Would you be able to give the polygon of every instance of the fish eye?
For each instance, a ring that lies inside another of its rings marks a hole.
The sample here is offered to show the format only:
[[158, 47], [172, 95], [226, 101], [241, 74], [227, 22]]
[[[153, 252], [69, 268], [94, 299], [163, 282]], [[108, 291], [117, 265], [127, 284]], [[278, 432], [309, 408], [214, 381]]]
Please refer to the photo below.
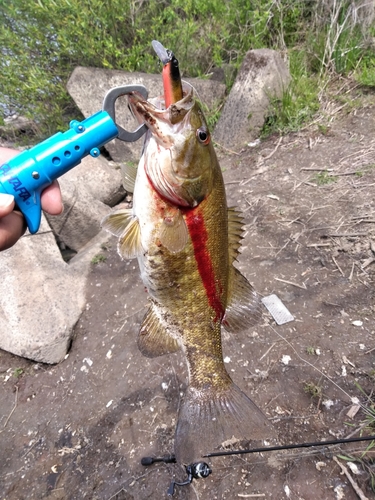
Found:
[[210, 135], [207, 128], [206, 127], [202, 127], [197, 130], [196, 134], [199, 141], [200, 142], [204, 145], [207, 145], [210, 141]]

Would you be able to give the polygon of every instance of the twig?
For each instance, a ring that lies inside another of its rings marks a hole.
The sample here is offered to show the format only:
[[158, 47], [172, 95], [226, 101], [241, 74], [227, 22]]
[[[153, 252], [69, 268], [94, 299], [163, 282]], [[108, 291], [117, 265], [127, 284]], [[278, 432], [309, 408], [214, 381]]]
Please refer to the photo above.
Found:
[[353, 276], [354, 268], [355, 264], [353, 261], [352, 266], [351, 272], [350, 274], [348, 279], [350, 280], [348, 281], [351, 281]]
[[365, 427], [368, 426], [368, 422], [366, 421], [353, 431], [349, 434], [344, 437], [344, 439], [349, 439], [354, 436], [354, 435], [360, 431]]
[[232, 154], [234, 154], [238, 156], [240, 156], [240, 153], [236, 152], [225, 147], [219, 143], [218, 144], [215, 140], [215, 144], [224, 150]]
[[[15, 402], [13, 408], [7, 418], [3, 427], [3, 429], [5, 428], [9, 421], [17, 406], [18, 402], [18, 386], [15, 386], [16, 393], [15, 396]], [[0, 432], [2, 432], [1, 430]]]
[[26, 452], [22, 457], [22, 459], [26, 457], [37, 444], [40, 444], [40, 439], [38, 440], [36, 440], [32, 445]]
[[281, 143], [282, 142], [283, 136], [280, 136], [278, 143], [277, 142], [276, 146], [272, 152], [267, 156], [262, 159], [264, 161], [269, 159], [274, 155]]
[[237, 497], [248, 498], [256, 498], [265, 497], [265, 494], [244, 494], [238, 493]]
[[366, 232], [362, 232], [364, 233], [331, 233], [324, 235], [322, 235], [323, 238], [334, 237], [361, 237], [368, 236], [368, 233]]
[[328, 172], [332, 172], [335, 170], [333, 169], [322, 168], [314, 167], [303, 167], [299, 170], [302, 171], [319, 171]]
[[315, 244], [311, 244], [307, 245], [307, 248], [318, 247], [329, 247], [333, 245], [330, 243], [324, 243], [318, 244], [320, 243], [313, 243]]
[[332, 259], [336, 266], [339, 271], [343, 277], [345, 277], [344, 273], [339, 265], [336, 260], [334, 256], [332, 256]]
[[351, 484], [354, 490], [360, 499], [361, 500], [370, 500], [365, 496], [363, 492], [356, 483], [351, 476], [347, 468], [334, 456], [333, 459], [339, 466]]
[[339, 172], [331, 174], [329, 175], [334, 176], [343, 176], [356, 175], [358, 174], [358, 170], [354, 171], [352, 171], [339, 173]]
[[259, 360], [260, 361], [271, 351], [276, 344], [276, 342], [272, 344], [267, 351], [263, 354]]
[[275, 255], [276, 258], [282, 250], [287, 247], [288, 243], [289, 244], [291, 240], [290, 237], [285, 244], [284, 243], [283, 247], [281, 247]]
[[305, 285], [300, 285], [290, 281], [285, 280], [275, 277], [274, 279], [281, 282], [297, 287], [305, 290], [307, 289]]
[[375, 258], [374, 257], [370, 257], [364, 261], [362, 265], [361, 264], [362, 269], [364, 269], [374, 262], [375, 262]]

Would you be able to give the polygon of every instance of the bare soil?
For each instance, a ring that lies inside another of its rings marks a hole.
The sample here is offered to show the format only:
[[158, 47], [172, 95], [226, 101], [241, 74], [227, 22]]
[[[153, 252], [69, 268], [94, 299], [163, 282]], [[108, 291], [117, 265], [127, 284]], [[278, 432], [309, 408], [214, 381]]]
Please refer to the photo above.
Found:
[[[336, 113], [330, 127], [319, 133], [307, 130], [281, 138], [274, 136], [237, 154], [217, 148], [227, 187], [229, 204], [242, 208], [248, 225], [238, 266], [264, 297], [275, 292], [296, 319], [279, 327], [265, 309], [263, 320], [256, 327], [237, 336], [222, 334], [227, 367], [236, 383], [256, 402], [274, 424], [283, 444], [319, 441], [359, 435], [367, 416], [362, 408], [355, 414], [352, 396], [374, 412], [375, 348], [375, 106], [366, 106], [357, 111]], [[37, 499], [71, 500], [75, 499], [120, 500], [164, 499], [171, 479], [184, 480], [186, 473], [179, 465], [159, 463], [146, 468], [139, 463], [143, 456], [165, 456], [173, 453], [173, 437], [179, 404], [187, 384], [185, 362], [180, 353], [151, 360], [142, 357], [136, 346], [139, 325], [147, 307], [147, 296], [140, 280], [136, 261], [122, 262], [116, 252], [116, 239], [111, 239], [92, 269], [87, 288], [87, 307], [77, 325], [70, 353], [64, 362], [56, 366], [41, 365], [0, 351], [0, 498], [8, 500]], [[191, 486], [176, 487], [176, 499], [272, 498], [297, 500], [336, 499], [356, 500], [359, 496], [334, 459], [337, 455], [359, 457], [369, 444], [355, 444], [208, 459], [213, 472], [207, 479], [194, 480]], [[355, 474], [344, 460], [340, 459], [366, 498], [375, 498], [369, 484], [375, 475], [374, 452], [370, 450], [357, 464], [360, 474]]]

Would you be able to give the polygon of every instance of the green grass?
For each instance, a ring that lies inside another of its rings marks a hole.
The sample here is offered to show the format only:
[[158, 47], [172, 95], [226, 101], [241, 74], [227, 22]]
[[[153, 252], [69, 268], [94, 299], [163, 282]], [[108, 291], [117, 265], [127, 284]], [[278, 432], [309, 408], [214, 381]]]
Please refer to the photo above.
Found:
[[105, 255], [101, 254], [98, 254], [92, 258], [91, 263], [91, 264], [96, 265], [100, 263], [106, 262], [107, 258]]
[[338, 180], [337, 176], [331, 175], [330, 173], [326, 172], [319, 172], [314, 176], [313, 180], [319, 185], [325, 185], [333, 183], [337, 181]]
[[[373, 86], [375, 81], [375, 60], [373, 42], [375, 35], [374, 13], [368, 0], [337, 0], [333, 2], [326, 0], [287, 0], [283, 1], [265, 0], [233, 0], [229, 2], [214, 0], [199, 3], [194, 0], [175, 0], [136, 2], [130, 0], [92, 1], [70, 0], [15, 0], [0, 2], [0, 69], [2, 77], [0, 89], [0, 124], [8, 113], [16, 113], [34, 119], [37, 129], [36, 141], [67, 128], [70, 119], [82, 117], [66, 90], [66, 83], [72, 71], [77, 65], [111, 69], [160, 73], [160, 64], [151, 47], [151, 40], [157, 39], [174, 52], [179, 60], [183, 76], [207, 77], [215, 67], [223, 68], [227, 90], [231, 89], [235, 74], [248, 50], [266, 47], [282, 51], [289, 56], [292, 81], [280, 100], [273, 100], [269, 116], [263, 134], [282, 133], [298, 130], [310, 121], [319, 108], [319, 92], [328, 80], [338, 74], [345, 76], [351, 75], [360, 85]], [[220, 105], [208, 117], [211, 128], [216, 122], [221, 110]]]
[[[343, 460], [348, 461], [358, 464], [367, 473], [369, 485], [374, 493], [375, 491], [375, 483], [374, 456], [375, 441], [371, 441], [363, 451], [351, 454], [341, 454], [337, 456]], [[357, 381], [355, 385], [361, 394], [365, 398], [365, 402], [361, 405], [363, 410], [365, 413], [365, 419], [363, 423], [366, 424], [365, 428], [371, 435], [375, 433], [375, 400], [373, 399], [372, 392], [369, 396]], [[372, 378], [371, 373], [368, 378]]]
[[13, 373], [13, 375], [15, 378], [19, 378], [24, 372], [25, 371], [21, 368], [16, 368]]
[[264, 137], [276, 132], [280, 134], [285, 134], [290, 132], [297, 131], [304, 125], [308, 124], [313, 118], [320, 106], [319, 101], [319, 84], [316, 76], [309, 74], [307, 62], [304, 52], [300, 51], [292, 51], [290, 54], [290, 71], [292, 80], [289, 86], [284, 91], [281, 99], [271, 98], [271, 103], [269, 113], [262, 131], [262, 136]]

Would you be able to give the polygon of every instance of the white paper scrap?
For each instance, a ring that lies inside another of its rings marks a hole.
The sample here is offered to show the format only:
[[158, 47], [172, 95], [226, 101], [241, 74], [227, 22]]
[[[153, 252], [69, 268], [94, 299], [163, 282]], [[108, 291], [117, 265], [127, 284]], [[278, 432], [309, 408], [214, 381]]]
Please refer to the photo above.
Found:
[[293, 316], [286, 307], [281, 301], [275, 293], [270, 295], [262, 298], [261, 300], [264, 305], [270, 313], [278, 325], [281, 325], [295, 320]]

